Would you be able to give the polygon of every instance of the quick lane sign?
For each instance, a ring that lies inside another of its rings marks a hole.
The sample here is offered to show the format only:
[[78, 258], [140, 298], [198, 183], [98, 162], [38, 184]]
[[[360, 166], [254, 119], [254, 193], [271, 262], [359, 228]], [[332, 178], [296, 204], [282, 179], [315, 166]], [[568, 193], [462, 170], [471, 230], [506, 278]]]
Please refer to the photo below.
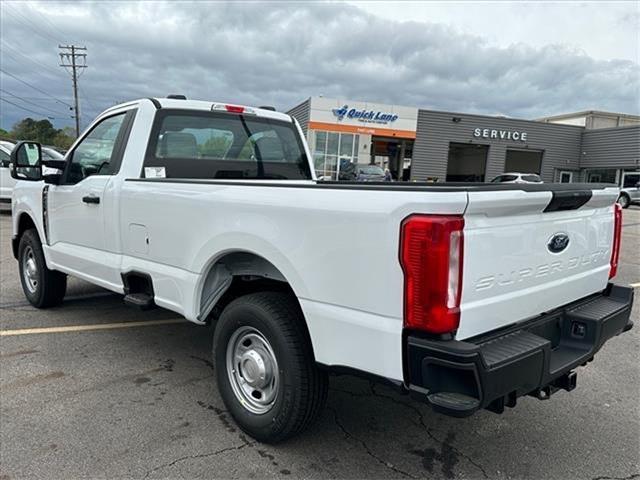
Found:
[[507, 130], [480, 128], [475, 128], [473, 132], [473, 136], [477, 138], [497, 139], [514, 141], [527, 142], [527, 132], [518, 131], [512, 130]]
[[338, 109], [332, 109], [332, 112], [339, 121], [344, 119], [345, 117], [367, 123], [382, 123], [380, 124], [392, 123], [398, 119], [398, 115], [381, 111], [361, 109], [351, 108], [347, 105], [345, 105]]

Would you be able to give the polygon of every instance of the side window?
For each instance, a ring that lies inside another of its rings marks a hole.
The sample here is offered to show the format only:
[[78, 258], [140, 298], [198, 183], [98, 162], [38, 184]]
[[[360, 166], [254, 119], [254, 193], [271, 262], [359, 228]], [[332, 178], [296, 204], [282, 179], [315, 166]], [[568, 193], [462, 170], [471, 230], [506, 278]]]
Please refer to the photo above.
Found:
[[111, 167], [111, 163], [114, 155], [114, 149], [127, 112], [107, 118], [94, 127], [92, 131], [88, 134], [74, 150], [66, 174], [65, 184], [73, 184], [77, 183], [91, 175], [111, 175], [114, 173]]
[[0, 166], [6, 168], [10, 167], [9, 166], [10, 160], [10, 155], [3, 150], [0, 150]]

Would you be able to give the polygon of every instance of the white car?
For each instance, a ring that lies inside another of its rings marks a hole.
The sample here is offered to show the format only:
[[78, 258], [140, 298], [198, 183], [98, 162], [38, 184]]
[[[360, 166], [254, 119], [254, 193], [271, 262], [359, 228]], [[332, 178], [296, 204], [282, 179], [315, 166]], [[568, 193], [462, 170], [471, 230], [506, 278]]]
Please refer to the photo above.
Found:
[[504, 173], [492, 179], [490, 183], [535, 183], [533, 184], [543, 183], [543, 182], [539, 175], [531, 173], [517, 173], [513, 172], [511, 173]]
[[9, 168], [11, 151], [14, 145], [9, 142], [1, 141], [0, 144], [0, 203], [5, 204], [10, 204], [13, 188], [16, 182], [11, 176]]
[[[16, 183], [16, 179], [12, 178], [9, 169], [10, 159], [10, 155], [15, 145], [11, 142], [5, 141], [0, 141], [0, 203], [5, 204], [11, 204], [12, 191]], [[42, 147], [41, 150], [43, 160], [60, 160], [65, 159], [63, 155], [53, 148], [49, 147]], [[43, 167], [43, 172], [47, 173], [51, 173], [47, 167]]]
[[[65, 162], [41, 160], [38, 144], [22, 143], [12, 152], [13, 175], [22, 179], [13, 190], [13, 248], [25, 297], [38, 309], [62, 303], [68, 274], [124, 295], [125, 303], [145, 308], [156, 306], [172, 310], [198, 325], [214, 322], [213, 358], [219, 392], [229, 412], [242, 429], [260, 441], [277, 442], [297, 434], [318, 416], [327, 395], [329, 372], [360, 375], [395, 386], [445, 414], [463, 417], [485, 408], [498, 413], [525, 394], [545, 399], [558, 389], [571, 390], [576, 386], [576, 367], [587, 363], [607, 340], [631, 328], [632, 289], [611, 283], [617, 272], [621, 233], [618, 188], [583, 184], [491, 184], [462, 186], [443, 183], [359, 183], [317, 182], [301, 126], [289, 115], [264, 109], [210, 102], [154, 98], [129, 102], [104, 111], [68, 151]], [[41, 165], [62, 169], [54, 174], [40, 174]]]

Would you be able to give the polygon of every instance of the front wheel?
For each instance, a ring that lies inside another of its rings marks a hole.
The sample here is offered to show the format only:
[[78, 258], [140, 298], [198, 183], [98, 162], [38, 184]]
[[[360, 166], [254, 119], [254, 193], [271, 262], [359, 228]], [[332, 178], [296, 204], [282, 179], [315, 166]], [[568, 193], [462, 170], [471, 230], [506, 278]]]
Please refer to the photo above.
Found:
[[618, 199], [617, 201], [620, 206], [624, 209], [628, 208], [630, 204], [630, 200], [629, 196], [625, 194], [621, 194]]
[[273, 443], [285, 440], [304, 430], [317, 416], [323, 406], [327, 396], [328, 380], [327, 374], [316, 367], [311, 345], [300, 309], [295, 297], [279, 292], [260, 292], [238, 298], [227, 306], [218, 320], [214, 337], [214, 356], [219, 390], [225, 404], [240, 428], [259, 441]]
[[65, 274], [47, 268], [42, 247], [37, 231], [32, 228], [23, 233], [20, 239], [18, 254], [20, 278], [24, 294], [29, 302], [37, 308], [45, 308], [55, 306], [62, 302], [66, 291], [67, 278]]

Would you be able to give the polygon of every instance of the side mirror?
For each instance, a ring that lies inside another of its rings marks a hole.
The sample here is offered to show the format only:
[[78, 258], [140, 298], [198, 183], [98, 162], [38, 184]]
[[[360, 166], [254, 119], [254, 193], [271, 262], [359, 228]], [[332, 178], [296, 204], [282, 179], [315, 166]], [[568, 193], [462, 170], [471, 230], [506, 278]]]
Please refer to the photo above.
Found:
[[11, 175], [14, 179], [30, 181], [38, 181], [42, 180], [42, 160], [41, 145], [36, 142], [23, 141], [18, 143], [11, 152], [10, 159], [11, 163], [10, 167]]

